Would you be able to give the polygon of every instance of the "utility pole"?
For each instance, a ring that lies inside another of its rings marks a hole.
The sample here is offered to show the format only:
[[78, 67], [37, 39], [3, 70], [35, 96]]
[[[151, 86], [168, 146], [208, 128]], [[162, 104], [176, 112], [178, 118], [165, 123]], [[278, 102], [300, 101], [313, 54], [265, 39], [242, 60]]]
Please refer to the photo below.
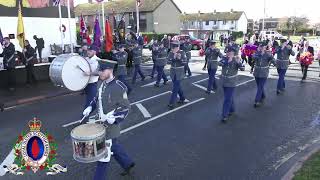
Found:
[[266, 0], [264, 0], [264, 10], [263, 14], [264, 12], [263, 16], [262, 25], [262, 30], [266, 29], [265, 28], [265, 21], [266, 7]]

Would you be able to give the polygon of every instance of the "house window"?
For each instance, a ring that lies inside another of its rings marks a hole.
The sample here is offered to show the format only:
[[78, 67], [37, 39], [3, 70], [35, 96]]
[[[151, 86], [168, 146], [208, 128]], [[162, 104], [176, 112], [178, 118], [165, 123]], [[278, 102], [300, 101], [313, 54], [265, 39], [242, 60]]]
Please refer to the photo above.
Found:
[[223, 23], [223, 25], [226, 25], [226, 20], [224, 20]]
[[214, 21], [214, 25], [218, 24], [217, 23], [217, 21]]
[[207, 22], [204, 24], [209, 25], [209, 21], [205, 21]]

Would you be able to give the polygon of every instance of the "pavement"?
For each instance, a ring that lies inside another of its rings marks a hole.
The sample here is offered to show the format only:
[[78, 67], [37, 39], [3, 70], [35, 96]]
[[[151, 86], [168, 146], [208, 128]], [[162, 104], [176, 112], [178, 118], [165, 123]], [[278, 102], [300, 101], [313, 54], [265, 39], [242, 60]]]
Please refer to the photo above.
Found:
[[[318, 76], [320, 71], [318, 64], [313, 64], [308, 75], [308, 80], [304, 83], [300, 83], [301, 72], [297, 63], [291, 65], [286, 79], [287, 87], [286, 91], [282, 96], [277, 96], [275, 91], [277, 81], [276, 70], [272, 68], [266, 87], [267, 98], [265, 104], [257, 110], [253, 108], [256, 86], [248, 67], [246, 71], [240, 73], [238, 85], [235, 96], [236, 113], [227, 124], [220, 124], [223, 99], [222, 87], [215, 94], [207, 95], [204, 91], [207, 81], [207, 73], [202, 70], [204, 58], [193, 56], [190, 66], [195, 76], [183, 80], [183, 88], [189, 102], [172, 110], [167, 109], [172, 83], [158, 88], [153, 87], [154, 80], [148, 79], [143, 82], [138, 81], [134, 86], [134, 90], [129, 97], [133, 107], [122, 127], [122, 136], [118, 139], [137, 164], [131, 176], [120, 177], [121, 168], [113, 159], [108, 174], [109, 179], [126, 180], [132, 179], [141, 180], [196, 180], [242, 180], [259, 179], [274, 180], [281, 179], [306, 151], [310, 151], [320, 140], [320, 98], [319, 94], [320, 80]], [[23, 131], [28, 131], [27, 122], [34, 117], [38, 117], [43, 123], [43, 132], [51, 133], [58, 144], [58, 150], [57, 163], [68, 167], [68, 172], [54, 176], [46, 176], [44, 172], [40, 172], [35, 175], [31, 172], [27, 172], [24, 176], [17, 176], [10, 174], [3, 174], [0, 168], [0, 179], [10, 180], [21, 179], [62, 179], [93, 179], [96, 163], [84, 164], [73, 161], [70, 131], [78, 125], [63, 126], [78, 120], [81, 114], [85, 97], [78, 94], [70, 94], [9, 108], [0, 114], [1, 130], [0, 163], [10, 159], [8, 155], [19, 133]], [[152, 65], [146, 62], [142, 68], [145, 73], [150, 72]], [[221, 87], [221, 83], [218, 78], [218, 86]]]

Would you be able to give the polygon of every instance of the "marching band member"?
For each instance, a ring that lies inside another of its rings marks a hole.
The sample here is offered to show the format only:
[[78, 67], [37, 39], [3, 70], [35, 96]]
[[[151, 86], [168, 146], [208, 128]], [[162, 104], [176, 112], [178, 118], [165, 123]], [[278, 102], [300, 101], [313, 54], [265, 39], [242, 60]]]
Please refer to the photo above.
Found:
[[132, 90], [130, 86], [129, 85], [126, 80], [127, 74], [126, 64], [128, 56], [128, 54], [125, 50], [125, 46], [122, 44], [120, 44], [119, 47], [119, 51], [113, 50], [113, 60], [114, 58], [117, 62], [118, 63], [117, 72], [118, 79], [124, 83], [127, 87], [128, 92], [126, 93], [130, 94]]
[[[107, 124], [106, 139], [112, 139], [111, 153], [113, 151], [113, 156], [120, 165], [125, 171], [120, 174], [123, 176], [128, 175], [135, 164], [131, 158], [127, 154], [121, 145], [118, 143], [117, 138], [120, 136], [121, 124], [124, 121], [128, 114], [130, 109], [130, 103], [127, 96], [127, 87], [120, 81], [115, 79], [113, 73], [114, 61], [107, 60], [100, 63], [99, 73], [100, 79], [102, 82], [98, 90], [98, 96], [91, 102], [90, 106], [86, 108], [83, 112], [84, 116], [88, 117], [93, 110], [96, 105], [98, 108], [98, 113], [93, 120], [89, 119], [89, 123], [94, 123], [95, 120], [99, 120]], [[102, 158], [97, 164], [96, 171], [95, 170], [94, 180], [105, 180], [107, 177], [107, 169], [110, 164], [106, 158]]]
[[187, 77], [191, 77], [192, 75], [189, 65], [189, 60], [190, 62], [191, 57], [192, 43], [191, 45], [190, 40], [189, 38], [185, 40], [183, 40], [181, 41], [180, 50], [184, 51], [186, 55], [187, 61], [184, 67], [184, 74], [187, 74]]
[[238, 56], [240, 48], [238, 44], [236, 44], [235, 39], [232, 37], [230, 37], [230, 41], [228, 45], [226, 47], [224, 52], [226, 53], [230, 50], [228, 49], [233, 49], [234, 53], [235, 51], [235, 56]]
[[209, 77], [207, 89], [206, 93], [209, 94], [211, 93], [211, 90], [216, 91], [217, 87], [215, 78], [216, 72], [218, 68], [218, 57], [222, 58], [223, 56], [221, 52], [220, 53], [220, 49], [216, 48], [216, 42], [211, 40], [210, 42], [209, 40], [209, 47], [206, 51], [205, 54], [208, 64], [208, 73]]
[[158, 40], [154, 38], [152, 45], [151, 44], [150, 49], [152, 52], [152, 56], [153, 66], [151, 75], [150, 76], [152, 80], [154, 78], [154, 74], [156, 70], [156, 68], [155, 61], [157, 52], [159, 48]]
[[175, 41], [173, 42], [172, 43], [172, 51], [169, 53], [168, 58], [168, 64], [171, 64], [170, 74], [173, 84], [172, 92], [170, 100], [168, 107], [172, 110], [175, 106], [175, 104], [177, 97], [178, 94], [180, 99], [177, 103], [182, 104], [185, 102], [185, 97], [183, 91], [181, 87], [181, 81], [183, 80], [184, 76], [184, 66], [186, 62], [186, 56], [184, 52], [179, 49], [180, 44], [176, 41]]
[[167, 63], [168, 49], [164, 46], [164, 42], [162, 42], [161, 41], [160, 46], [155, 55], [155, 62], [157, 73], [157, 80], [155, 86], [156, 87], [160, 87], [160, 82], [162, 78], [164, 82], [165, 83], [163, 83], [165, 86], [168, 80], [166, 75], [164, 71], [164, 68]]
[[288, 41], [285, 39], [281, 39], [281, 43], [280, 48], [279, 46], [276, 52], [277, 56], [277, 58], [276, 65], [279, 76], [277, 87], [277, 95], [278, 95], [285, 90], [285, 75], [289, 65], [289, 61], [290, 55], [294, 56], [295, 54], [293, 50], [292, 51], [292, 46], [288, 45]]
[[132, 80], [132, 84], [135, 84], [137, 75], [138, 73], [140, 76], [142, 81], [144, 81], [145, 77], [141, 70], [141, 66], [140, 65], [142, 61], [142, 48], [138, 43], [138, 41], [135, 41], [134, 44], [134, 48], [132, 50], [133, 61], [135, 68]]
[[[95, 98], [97, 90], [97, 83], [99, 79], [99, 76], [91, 74], [90, 73], [90, 72], [85, 72], [86, 75], [91, 76], [88, 84], [85, 88], [84, 91], [86, 96], [86, 100], [84, 108], [85, 109], [89, 106], [91, 101]], [[100, 60], [101, 59], [96, 56], [96, 51], [98, 48], [94, 46], [90, 46], [87, 52], [88, 58], [85, 58], [90, 65], [91, 72], [93, 72], [97, 71], [99, 65], [98, 60]]]
[[257, 86], [257, 93], [256, 95], [254, 107], [259, 107], [266, 97], [265, 95], [264, 88], [266, 82], [269, 74], [269, 70], [270, 64], [271, 63], [275, 65], [275, 61], [273, 57], [272, 52], [267, 51], [267, 49], [268, 43], [264, 42], [262, 42], [259, 46], [258, 50], [253, 56], [255, 63], [254, 73], [253, 74], [255, 78]]
[[227, 50], [227, 56], [222, 59], [219, 63], [220, 66], [222, 66], [222, 74], [221, 74], [224, 93], [224, 100], [222, 114], [222, 122], [225, 123], [227, 122], [229, 116], [230, 116], [235, 112], [234, 101], [234, 92], [236, 85], [238, 73], [238, 69], [239, 69], [244, 72], [244, 67], [242, 63], [241, 62], [240, 57], [236, 56], [235, 55], [237, 51], [238, 50], [231, 47], [230, 46]]

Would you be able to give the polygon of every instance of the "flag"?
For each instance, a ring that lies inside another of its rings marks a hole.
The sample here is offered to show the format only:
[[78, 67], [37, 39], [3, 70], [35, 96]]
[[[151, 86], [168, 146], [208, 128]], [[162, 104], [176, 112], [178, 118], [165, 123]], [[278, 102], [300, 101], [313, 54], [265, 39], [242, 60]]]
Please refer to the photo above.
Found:
[[2, 45], [3, 41], [3, 37], [2, 32], [0, 27], [0, 47]]
[[136, 0], [136, 5], [139, 7], [141, 7], [142, 3], [142, 0]]
[[86, 25], [84, 21], [83, 15], [81, 13], [80, 22], [80, 35], [83, 39], [86, 34], [87, 30], [87, 29]]
[[106, 24], [105, 31], [106, 39], [105, 44], [106, 42], [105, 47], [105, 51], [107, 52], [111, 52], [113, 45], [113, 40], [112, 31], [110, 25], [109, 20], [106, 20]]
[[19, 2], [18, 14], [18, 18], [17, 33], [17, 38], [19, 42], [20, 47], [24, 48], [24, 44], [25, 36], [24, 29], [23, 20], [21, 7], [21, 3]]
[[58, 6], [60, 4], [60, 0], [53, 0], [53, 6]]
[[87, 40], [87, 44], [90, 45], [91, 45], [91, 38], [90, 40], [88, 29], [85, 22], [82, 14], [81, 13], [80, 24], [80, 35], [82, 39], [86, 39]]
[[123, 43], [125, 42], [125, 34], [126, 36], [125, 28], [126, 30], [125, 24], [125, 20], [123, 16], [122, 18], [118, 25], [119, 37], [120, 42]]
[[94, 40], [93, 45], [98, 48], [100, 49], [101, 45], [100, 36], [101, 38], [101, 32], [99, 23], [98, 16], [96, 16], [94, 28]]

